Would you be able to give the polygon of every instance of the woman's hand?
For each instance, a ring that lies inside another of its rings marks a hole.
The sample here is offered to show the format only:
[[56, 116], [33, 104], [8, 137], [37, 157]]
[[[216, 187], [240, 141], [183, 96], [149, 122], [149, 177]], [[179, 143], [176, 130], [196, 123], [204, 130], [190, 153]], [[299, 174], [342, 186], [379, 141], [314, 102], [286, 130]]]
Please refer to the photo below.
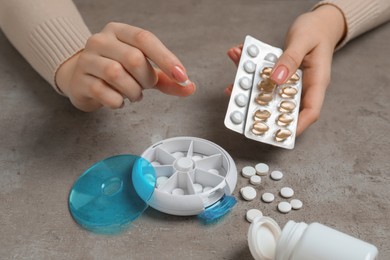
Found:
[[[96, 110], [103, 106], [115, 109], [123, 107], [125, 97], [132, 102], [142, 100], [142, 90], [155, 88], [166, 94], [180, 96], [189, 96], [195, 91], [195, 86], [188, 78], [185, 68], [174, 54], [166, 48], [156, 36], [147, 31], [130, 25], [118, 23], [108, 23], [102, 31], [90, 37], [87, 42], [85, 48], [61, 65], [56, 74], [56, 83], [59, 88], [71, 101], [79, 109], [87, 112]], [[152, 67], [152, 61], [158, 68]]]
[[[303, 89], [297, 128], [297, 134], [299, 135], [319, 118], [327, 87], [330, 82], [331, 66], [334, 50], [337, 44], [343, 37], [345, 33], [345, 23], [343, 15], [339, 9], [331, 5], [324, 5], [311, 12], [299, 16], [293, 23], [287, 33], [285, 41], [285, 50], [276, 63], [270, 77], [276, 84], [282, 84], [288, 80], [296, 71], [300, 66], [303, 71]], [[227, 53], [236, 65], [238, 65], [242, 49], [242, 45], [231, 48]], [[227, 93], [231, 93], [231, 87], [226, 90]]]

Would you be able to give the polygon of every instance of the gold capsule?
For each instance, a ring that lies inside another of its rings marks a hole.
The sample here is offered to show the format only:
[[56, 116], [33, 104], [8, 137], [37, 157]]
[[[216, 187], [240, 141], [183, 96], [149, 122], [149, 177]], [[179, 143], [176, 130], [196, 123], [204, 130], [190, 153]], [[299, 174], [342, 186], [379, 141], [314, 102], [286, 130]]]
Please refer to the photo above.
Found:
[[270, 117], [271, 113], [267, 110], [257, 110], [254, 115], [254, 120], [257, 121], [265, 121]]
[[273, 92], [274, 88], [275, 90], [276, 84], [271, 81], [271, 80], [267, 78], [268, 79], [265, 79], [258, 84], [258, 88], [260, 91], [269, 92]]
[[264, 79], [269, 78], [271, 73], [272, 69], [271, 67], [266, 67], [261, 71], [260, 76]]
[[262, 106], [268, 105], [268, 104], [272, 99], [273, 98], [272, 93], [267, 93], [261, 92], [256, 98], [256, 103], [260, 104], [258, 105], [264, 105]]
[[296, 74], [295, 74], [285, 83], [288, 84], [295, 84], [299, 81], [300, 77]]
[[278, 125], [283, 126], [289, 125], [294, 119], [291, 115], [287, 114], [283, 114], [285, 113], [278, 115], [277, 121], [276, 121]]
[[294, 97], [298, 92], [299, 91], [295, 88], [290, 86], [287, 86], [283, 87], [280, 91], [280, 93], [281, 97], [286, 98], [294, 98]]
[[292, 135], [291, 131], [287, 129], [278, 129], [275, 133], [275, 140], [279, 142], [281, 142], [285, 140]]
[[253, 125], [252, 130], [251, 130], [253, 134], [258, 135], [262, 135], [266, 132], [267, 132], [269, 128], [266, 124], [261, 122], [255, 121]]
[[292, 101], [282, 101], [279, 106], [279, 111], [282, 112], [291, 112], [296, 108], [296, 104]]

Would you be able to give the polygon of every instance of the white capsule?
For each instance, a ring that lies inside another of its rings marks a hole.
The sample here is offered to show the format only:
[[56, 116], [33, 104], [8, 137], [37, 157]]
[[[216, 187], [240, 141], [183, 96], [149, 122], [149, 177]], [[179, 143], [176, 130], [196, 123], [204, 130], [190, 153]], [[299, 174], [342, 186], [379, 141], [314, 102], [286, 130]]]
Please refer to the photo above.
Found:
[[289, 203], [285, 201], [281, 202], [278, 205], [278, 210], [283, 213], [287, 213], [291, 211], [292, 208], [290, 203]]
[[184, 195], [184, 193], [185, 193], [183, 189], [179, 188], [174, 188], [176, 189], [172, 190], [172, 194], [175, 195]]
[[209, 169], [208, 172], [218, 175], [219, 175], [219, 171], [216, 169]]
[[275, 171], [271, 172], [271, 175], [270, 175], [273, 180], [281, 180], [283, 177], [283, 173], [279, 171]]
[[243, 188], [241, 188], [240, 192], [242, 196], [245, 200], [250, 201], [254, 199], [255, 199], [257, 194], [255, 189], [253, 187], [247, 186]]
[[277, 63], [275, 62], [279, 59], [278, 58], [275, 54], [271, 53], [269, 53], [263, 58], [266, 60], [273, 63]]
[[249, 178], [254, 175], [256, 174], [256, 172], [255, 168], [254, 168], [251, 166], [246, 166], [242, 169], [242, 173], [243, 177], [248, 178]]
[[239, 85], [240, 85], [242, 89], [247, 90], [250, 88], [251, 88], [251, 80], [247, 77], [242, 77], [239, 81]]
[[249, 60], [245, 62], [244, 65], [244, 70], [248, 73], [253, 73], [255, 71], [256, 67], [256, 65], [251, 61]]
[[292, 188], [288, 187], [283, 187], [280, 192], [281, 196], [285, 198], [289, 198], [293, 196], [294, 194], [294, 192]]
[[156, 187], [158, 188], [165, 184], [167, 182], [168, 178], [168, 177], [165, 176], [161, 176], [157, 178], [156, 181]]
[[236, 96], [235, 99], [236, 104], [240, 107], [245, 107], [243, 106], [247, 105], [248, 101], [247, 97], [244, 94], [240, 94]]
[[203, 190], [203, 186], [201, 184], [197, 183], [193, 183], [194, 192], [197, 193], [201, 193]]
[[176, 152], [172, 153], [172, 156], [176, 158], [177, 159], [185, 157], [185, 154], [182, 152]]
[[269, 171], [269, 166], [267, 164], [263, 163], [258, 163], [255, 167], [256, 171], [258, 175], [263, 176], [267, 175]]
[[258, 217], [262, 217], [263, 215], [263, 214], [260, 210], [256, 209], [251, 209], [246, 212], [246, 218], [248, 222], [252, 223], [254, 219]]
[[298, 199], [292, 199], [290, 202], [290, 203], [292, 207], [292, 209], [293, 209], [297, 210], [302, 208], [303, 204], [302, 201], [301, 201]]
[[250, 56], [254, 58], [255, 57], [259, 54], [259, 48], [258, 50], [257, 46], [253, 45], [250, 45], [247, 50], [247, 51]]
[[266, 192], [266, 194], [265, 192], [262, 196], [262, 200], [267, 203], [269, 203], [273, 201], [274, 201], [275, 198], [273, 194], [271, 193]]
[[192, 160], [195, 161], [201, 160], [203, 157], [199, 155], [194, 155], [193, 157], [192, 155]]
[[251, 184], [256, 186], [261, 184], [261, 177], [257, 175], [254, 175], [250, 177], [250, 182]]
[[243, 121], [244, 117], [242, 113], [238, 111], [234, 111], [233, 114], [232, 112], [230, 118], [233, 123], [237, 124], [241, 124]]

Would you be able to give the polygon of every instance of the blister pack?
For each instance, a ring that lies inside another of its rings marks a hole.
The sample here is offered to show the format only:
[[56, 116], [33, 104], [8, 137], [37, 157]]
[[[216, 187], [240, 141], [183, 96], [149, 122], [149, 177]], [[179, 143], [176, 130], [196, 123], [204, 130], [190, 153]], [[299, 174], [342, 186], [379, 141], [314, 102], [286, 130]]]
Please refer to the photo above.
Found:
[[290, 149], [294, 148], [302, 85], [302, 73], [299, 69], [285, 84], [277, 85], [269, 79], [271, 71], [278, 58], [282, 54], [282, 50], [264, 43], [250, 36], [246, 36], [231, 95], [225, 118], [225, 126], [230, 129], [239, 133], [243, 134], [250, 139], [280, 147]]

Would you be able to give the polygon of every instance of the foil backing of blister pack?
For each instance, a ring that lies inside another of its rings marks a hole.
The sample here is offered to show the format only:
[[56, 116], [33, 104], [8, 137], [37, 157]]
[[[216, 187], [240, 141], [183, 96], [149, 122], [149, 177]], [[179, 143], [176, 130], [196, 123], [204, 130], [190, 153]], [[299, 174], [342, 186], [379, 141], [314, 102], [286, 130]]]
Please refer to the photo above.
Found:
[[288, 149], [292, 149], [295, 144], [296, 128], [298, 119], [299, 107], [302, 85], [301, 83], [302, 73], [299, 69], [293, 77], [284, 84], [280, 85], [276, 85], [269, 80], [269, 75], [278, 57], [282, 54], [282, 50], [264, 43], [250, 36], [246, 36], [231, 95], [225, 118], [225, 126], [230, 129], [239, 133], [243, 134], [248, 138], [265, 143]]

